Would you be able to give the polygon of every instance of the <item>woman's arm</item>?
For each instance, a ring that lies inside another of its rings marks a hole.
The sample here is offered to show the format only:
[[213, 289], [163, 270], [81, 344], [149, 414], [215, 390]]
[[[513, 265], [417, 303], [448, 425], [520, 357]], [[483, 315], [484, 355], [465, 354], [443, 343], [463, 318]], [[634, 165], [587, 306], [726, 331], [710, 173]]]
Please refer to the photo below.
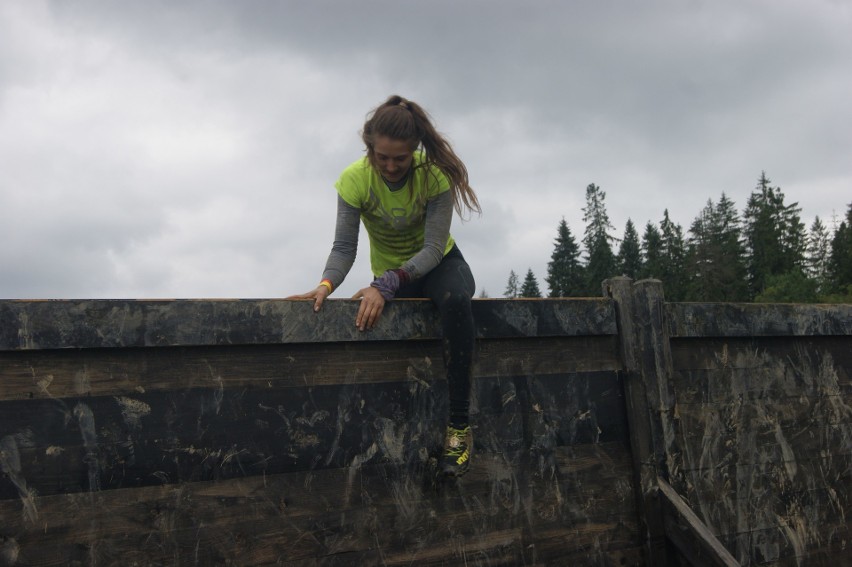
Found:
[[335, 233], [335, 239], [324, 270], [321, 282], [318, 286], [309, 292], [288, 297], [287, 299], [314, 299], [314, 311], [319, 311], [324, 301], [343, 281], [354, 263], [357, 250], [360, 216], [359, 210], [351, 206], [338, 195], [337, 218]]
[[401, 267], [408, 275], [411, 280], [415, 280], [424, 276], [442, 261], [449, 234], [453, 212], [453, 196], [451, 191], [446, 191], [426, 203], [426, 210], [424, 244], [423, 248]]
[[356, 259], [359, 231], [360, 211], [346, 202], [342, 197], [338, 196], [337, 203], [337, 217], [334, 242], [321, 278], [329, 280], [336, 290], [344, 280]]
[[362, 330], [373, 328], [382, 313], [385, 303], [393, 298], [398, 289], [409, 281], [422, 277], [437, 266], [442, 260], [449, 233], [453, 210], [453, 195], [448, 191], [427, 202], [423, 248], [399, 269], [386, 271], [383, 275], [376, 279], [367, 287], [359, 291], [354, 297], [362, 299], [356, 319], [356, 326]]

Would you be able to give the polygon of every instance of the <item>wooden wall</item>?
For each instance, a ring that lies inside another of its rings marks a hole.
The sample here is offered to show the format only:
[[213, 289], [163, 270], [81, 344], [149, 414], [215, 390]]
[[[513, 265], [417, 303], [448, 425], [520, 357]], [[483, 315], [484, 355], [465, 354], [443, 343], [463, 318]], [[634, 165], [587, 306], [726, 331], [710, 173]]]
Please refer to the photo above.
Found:
[[672, 382], [677, 436], [672, 483], [742, 565], [852, 565], [852, 323], [852, 306], [689, 304], [667, 304], [666, 313], [673, 365]]
[[364, 334], [354, 329], [355, 302], [331, 301], [316, 315], [305, 301], [0, 301], [0, 565], [273, 565], [403, 564], [408, 565], [641, 565], [644, 539], [637, 514], [614, 304], [612, 299], [521, 301], [482, 300], [474, 302], [479, 333], [472, 413], [476, 450], [471, 471], [458, 481], [441, 481], [435, 473], [447, 410], [445, 378], [434, 310], [424, 301], [394, 301], [378, 329]]
[[319, 314], [306, 302], [277, 300], [79, 301], [0, 301], [0, 565], [647, 565], [852, 566], [852, 305], [830, 306], [666, 303], [660, 281], [617, 278], [605, 282], [603, 299], [474, 301], [479, 336], [472, 405], [475, 451], [471, 472], [460, 480], [444, 481], [435, 472], [448, 407], [437, 319], [429, 302], [403, 299], [390, 304], [378, 329], [362, 334], [353, 327], [357, 303], [331, 300]]

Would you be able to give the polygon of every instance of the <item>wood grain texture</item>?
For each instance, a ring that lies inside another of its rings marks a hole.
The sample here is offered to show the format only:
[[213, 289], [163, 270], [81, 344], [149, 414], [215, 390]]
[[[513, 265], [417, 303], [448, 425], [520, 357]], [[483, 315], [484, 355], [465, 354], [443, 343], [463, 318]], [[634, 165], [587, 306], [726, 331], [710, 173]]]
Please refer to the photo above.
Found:
[[[358, 333], [353, 326], [356, 302], [337, 299], [316, 315], [308, 303], [282, 300], [68, 301], [0, 301], [0, 565], [144, 564], [321, 565], [359, 564], [422, 565], [677, 565], [705, 558], [706, 541], [684, 534], [714, 534], [741, 565], [841, 565], [848, 555], [852, 509], [852, 394], [849, 306], [756, 306], [665, 303], [659, 282], [614, 279], [603, 288], [613, 297], [588, 300], [475, 300], [478, 334], [471, 411], [475, 452], [471, 472], [458, 481], [439, 481], [436, 466], [449, 405], [440, 334], [432, 305], [420, 300], [393, 302], [376, 332]], [[653, 496], [657, 474], [671, 480], [670, 505], [660, 506]]]
[[[439, 380], [445, 377], [440, 340], [420, 341], [383, 341], [356, 343], [334, 343], [156, 348], [72, 349], [0, 352], [0, 400], [58, 399], [81, 396], [128, 395], [199, 388], [235, 388], [264, 389], [317, 387], [340, 384], [362, 384], [420, 380], [427, 375]], [[480, 339], [473, 367], [473, 377], [528, 375], [618, 370], [613, 337], [594, 337], [550, 337], [531, 340], [507, 339]]]
[[731, 303], [668, 303], [666, 317], [670, 337], [727, 337], [796, 336], [852, 336], [852, 305], [837, 304], [827, 305]]
[[739, 567], [739, 563], [722, 544], [673, 488], [664, 479], [658, 479], [659, 495], [665, 511], [665, 519], [667, 526], [667, 535], [675, 544], [683, 555], [689, 558], [690, 564], [726, 567]]
[[640, 533], [642, 537], [644, 560], [650, 564], [665, 566], [671, 561], [667, 548], [664, 519], [659, 500], [653, 497], [658, 474], [657, 465], [658, 460], [659, 420], [649, 402], [651, 395], [648, 388], [654, 386], [645, 380], [642, 365], [643, 360], [641, 326], [635, 314], [640, 300], [631, 280], [625, 276], [604, 281], [603, 292], [614, 300], [619, 336], [619, 352], [623, 367], [625, 399], [625, 410], [629, 425], [629, 437], [632, 460], [632, 476]]
[[28, 522], [16, 501], [0, 501], [0, 522], [5, 540], [16, 545], [20, 564], [47, 565], [76, 561], [105, 564], [131, 559], [172, 564], [202, 563], [272, 564], [276, 562], [378, 560], [390, 564], [529, 564], [557, 564], [568, 553], [589, 566], [611, 557], [635, 558], [636, 538], [635, 516], [630, 504], [632, 487], [622, 481], [629, 469], [629, 456], [621, 444], [598, 444], [520, 454], [525, 466], [520, 468], [505, 454], [480, 454], [469, 474], [455, 483], [437, 484], [430, 480], [428, 463], [417, 472], [389, 464], [354, 463], [348, 467], [226, 480], [37, 497], [38, 522]]
[[[262, 300], [56, 300], [44, 301], [0, 300], [0, 350], [36, 350], [40, 349], [273, 344], [430, 339], [440, 338], [441, 333], [436, 310], [429, 300], [395, 300], [386, 306], [379, 324], [371, 331], [359, 332], [354, 324], [359, 304], [357, 300], [329, 300], [320, 312], [314, 313], [311, 300], [266, 299]], [[478, 336], [482, 338], [605, 335], [616, 334], [611, 302], [607, 299], [531, 300], [475, 300], [473, 306]]]
[[803, 565], [831, 556], [824, 544], [831, 538], [832, 526], [844, 525], [852, 506], [852, 391], [849, 387], [849, 336], [819, 336], [815, 337], [697, 338], [673, 340], [674, 382], [678, 400], [678, 414], [686, 488], [682, 493], [696, 512], [743, 565], [790, 564], [793, 557]]
[[[27, 490], [43, 494], [186, 482], [347, 466], [356, 455], [370, 454], [372, 460], [416, 464], [439, 451], [448, 410], [446, 383], [426, 374], [408, 382], [350, 384], [283, 389], [221, 388], [196, 388], [174, 392], [138, 393], [126, 396], [89, 396], [59, 399], [18, 400], [0, 403], [3, 412], [4, 444], [19, 455], [18, 476], [26, 481]], [[626, 440], [627, 430], [620, 385], [614, 373], [586, 373], [476, 378], [472, 412], [477, 448], [495, 451], [526, 446], [550, 447]], [[20, 492], [18, 484], [0, 482], [0, 498], [16, 498]]]

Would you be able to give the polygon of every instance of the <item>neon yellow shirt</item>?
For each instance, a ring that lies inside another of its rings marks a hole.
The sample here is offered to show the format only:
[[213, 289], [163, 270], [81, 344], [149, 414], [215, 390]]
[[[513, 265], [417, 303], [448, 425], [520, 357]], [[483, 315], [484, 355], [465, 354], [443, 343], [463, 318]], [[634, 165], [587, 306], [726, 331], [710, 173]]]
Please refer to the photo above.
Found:
[[[424, 154], [419, 151], [414, 154], [413, 170], [406, 185], [399, 190], [390, 191], [379, 173], [370, 164], [366, 157], [351, 164], [343, 171], [335, 186], [339, 194], [347, 204], [360, 210], [360, 216], [369, 236], [371, 269], [377, 278], [387, 270], [399, 268], [422, 249], [424, 245], [426, 202], [450, 189], [449, 179], [436, 167], [416, 167], [424, 161]], [[445, 247], [444, 255], [452, 249], [454, 241], [450, 234]]]

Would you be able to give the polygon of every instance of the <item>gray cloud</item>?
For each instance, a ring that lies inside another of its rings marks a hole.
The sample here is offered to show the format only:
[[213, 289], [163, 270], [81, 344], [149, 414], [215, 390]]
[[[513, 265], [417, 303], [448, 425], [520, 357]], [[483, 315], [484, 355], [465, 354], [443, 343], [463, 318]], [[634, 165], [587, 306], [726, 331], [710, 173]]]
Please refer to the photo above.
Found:
[[[422, 102], [465, 160], [485, 208], [483, 217], [455, 223], [453, 232], [474, 268], [480, 286], [494, 296], [502, 294], [510, 268], [521, 274], [532, 267], [542, 286], [558, 223], [563, 216], [580, 239], [585, 186], [595, 182], [606, 191], [610, 217], [619, 232], [629, 216], [637, 226], [661, 220], [664, 207], [686, 229], [708, 199], [725, 192], [742, 208], [762, 169], [803, 209], [804, 221], [843, 213], [849, 200], [852, 99], [850, 12], [844, 3], [794, 1], [597, 3], [472, 1], [415, 3], [319, 1], [307, 2], [18, 2], [0, 6], [0, 297], [269, 297], [303, 291], [316, 283], [332, 239], [335, 179], [342, 167], [362, 154], [357, 134], [367, 111], [396, 91]], [[369, 279], [364, 245], [342, 294], [351, 294]]]

